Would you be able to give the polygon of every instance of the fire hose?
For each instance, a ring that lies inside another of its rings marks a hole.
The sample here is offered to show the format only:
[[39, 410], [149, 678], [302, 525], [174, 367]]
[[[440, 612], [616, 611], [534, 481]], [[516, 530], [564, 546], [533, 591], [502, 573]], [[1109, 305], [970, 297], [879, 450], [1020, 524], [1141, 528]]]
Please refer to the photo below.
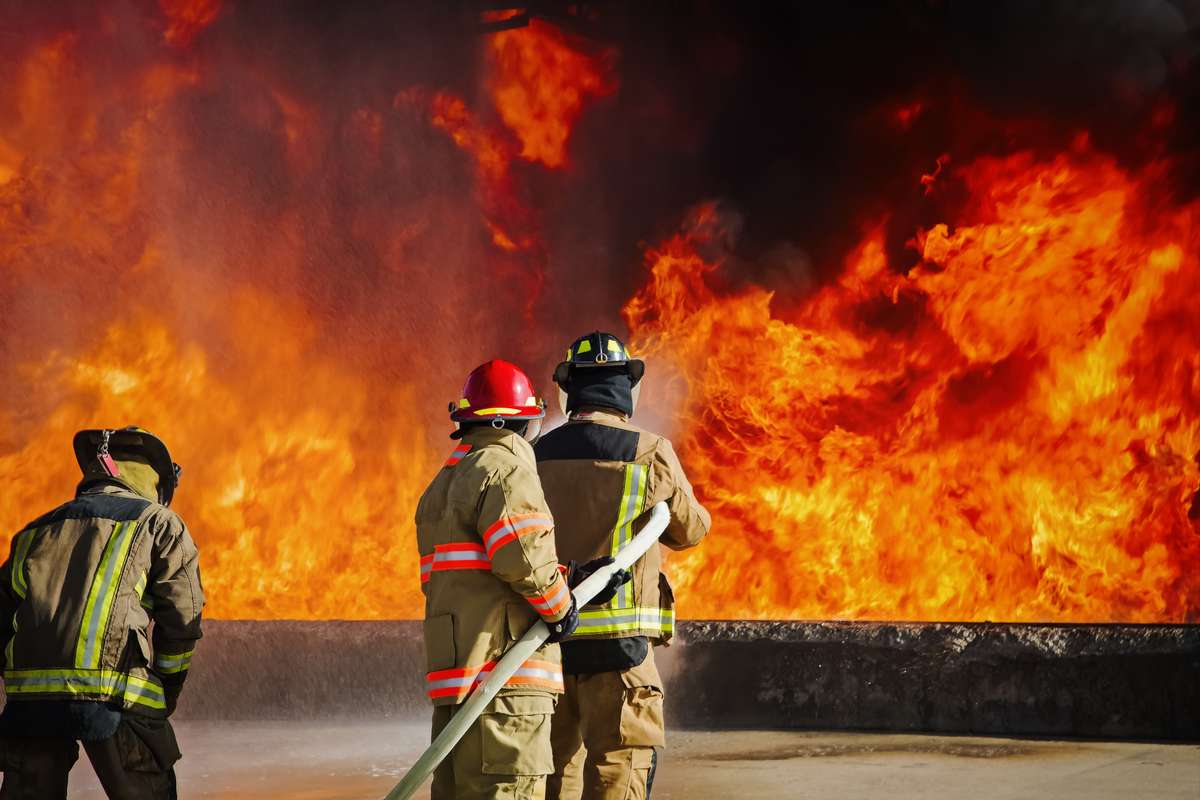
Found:
[[[486, 679], [476, 688], [445, 727], [416, 761], [403, 778], [386, 796], [386, 800], [408, 800], [450, 752], [514, 673], [545, 641], [550, 632], [540, 619], [505, 652]], [[669, 514], [665, 501], [653, 506], [649, 520], [639, 533], [617, 553], [613, 563], [599, 569], [573, 590], [577, 608], [582, 609], [608, 582], [611, 575], [620, 569], [628, 569], [657, 542], [667, 525]]]

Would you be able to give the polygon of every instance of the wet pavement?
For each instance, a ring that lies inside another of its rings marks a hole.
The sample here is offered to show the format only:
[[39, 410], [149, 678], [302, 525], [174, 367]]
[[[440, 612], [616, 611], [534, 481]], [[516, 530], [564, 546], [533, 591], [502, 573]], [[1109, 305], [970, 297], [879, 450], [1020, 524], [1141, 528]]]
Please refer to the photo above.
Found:
[[[972, 800], [1128, 800], [1197, 800], [1200, 796], [1200, 745], [1104, 742], [1068, 742], [916, 735], [755, 731], [672, 732], [667, 753], [661, 758], [654, 799], [701, 800], [708, 798], [838, 798], [902, 800], [965, 798]], [[279, 798], [287, 800], [378, 800], [390, 789], [429, 741], [425, 724], [387, 722], [343, 723], [250, 723], [182, 722], [176, 727], [185, 756], [178, 768], [181, 797], [232, 800]], [[103, 798], [89, 765], [83, 757], [72, 773], [71, 798]]]

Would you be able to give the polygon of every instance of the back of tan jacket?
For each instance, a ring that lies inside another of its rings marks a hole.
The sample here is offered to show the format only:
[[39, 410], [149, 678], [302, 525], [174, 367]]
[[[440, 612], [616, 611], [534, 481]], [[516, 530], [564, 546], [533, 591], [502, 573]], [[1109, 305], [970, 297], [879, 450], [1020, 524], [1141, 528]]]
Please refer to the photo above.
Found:
[[[645, 512], [659, 501], [667, 501], [671, 519], [660, 541], [671, 549], [682, 550], [698, 545], [711, 527], [710, 516], [697, 500], [668, 439], [633, 426], [616, 414], [591, 411], [576, 414], [564, 425], [542, 436], [535, 448], [544, 494], [556, 521], [556, 541], [560, 558], [582, 562], [614, 554], [639, 531], [649, 517]], [[632, 578], [606, 606], [590, 606], [580, 611], [580, 624], [571, 638], [616, 638], [638, 635], [668, 641], [674, 632], [674, 598], [665, 576], [661, 574], [661, 552], [654, 546], [634, 565]]]
[[[2, 642], [5, 692], [16, 700], [69, 699], [111, 701], [144, 714], [163, 715], [187, 674], [195, 642], [201, 637], [201, 611], [204, 603], [195, 544], [178, 514], [114, 482], [86, 488], [73, 500], [29, 524], [13, 538], [11, 556], [0, 568], [0, 638]], [[153, 658], [147, 629], [154, 620]]]
[[[469, 429], [419, 501], [416, 517], [421, 582], [426, 601], [424, 636], [427, 659], [427, 695], [435, 705], [459, 704], [487, 675], [501, 655], [541, 617], [548, 622], [559, 622], [570, 610], [571, 595], [560, 569], [554, 541], [554, 522], [544, 500], [530, 444], [510, 431], [482, 427]], [[507, 683], [502, 694], [561, 693], [563, 686], [560, 651], [557, 643], [542, 646]]]

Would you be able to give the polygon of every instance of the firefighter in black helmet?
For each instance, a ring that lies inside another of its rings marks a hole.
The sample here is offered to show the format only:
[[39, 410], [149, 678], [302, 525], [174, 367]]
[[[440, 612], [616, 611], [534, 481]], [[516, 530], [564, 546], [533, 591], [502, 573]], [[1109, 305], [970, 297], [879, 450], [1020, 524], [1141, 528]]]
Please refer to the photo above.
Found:
[[[534, 447], [545, 498], [555, 519], [559, 558], [583, 563], [602, 556], [611, 556], [640, 530], [656, 502], [666, 501], [671, 519], [660, 541], [674, 550], [696, 546], [710, 529], [710, 515], [698, 502], [668, 439], [629, 424], [636, 407], [645, 364], [630, 356], [624, 344], [612, 334], [595, 331], [574, 341], [553, 375], [567, 423], [540, 438]], [[582, 608], [578, 628], [561, 644], [565, 691], [554, 713], [552, 731], [555, 771], [547, 786], [547, 798], [648, 798], [657, 761], [656, 748], [664, 745], [663, 692], [651, 645], [666, 644], [674, 633], [674, 600], [661, 568], [660, 548], [652, 548], [632, 567], [633, 577], [609, 602]]]

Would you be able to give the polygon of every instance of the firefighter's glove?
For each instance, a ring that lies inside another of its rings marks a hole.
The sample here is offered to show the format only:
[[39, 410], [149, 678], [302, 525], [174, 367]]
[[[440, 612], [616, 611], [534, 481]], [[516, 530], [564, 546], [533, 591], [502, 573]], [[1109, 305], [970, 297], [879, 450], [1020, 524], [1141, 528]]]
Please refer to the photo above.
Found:
[[[573, 561], [569, 562], [567, 577], [568, 586], [573, 590], [585, 580], [600, 569], [614, 563], [614, 557], [601, 557], [577, 566]], [[629, 570], [616, 570], [606, 584], [589, 603], [589, 605], [602, 605], [611, 601], [620, 587], [631, 580], [632, 574]]]
[[558, 622], [545, 622], [550, 633], [547, 638], [548, 643], [558, 643], [572, 634], [579, 625], [579, 617], [577, 605], [574, 596], [571, 597], [571, 605], [567, 613]]

